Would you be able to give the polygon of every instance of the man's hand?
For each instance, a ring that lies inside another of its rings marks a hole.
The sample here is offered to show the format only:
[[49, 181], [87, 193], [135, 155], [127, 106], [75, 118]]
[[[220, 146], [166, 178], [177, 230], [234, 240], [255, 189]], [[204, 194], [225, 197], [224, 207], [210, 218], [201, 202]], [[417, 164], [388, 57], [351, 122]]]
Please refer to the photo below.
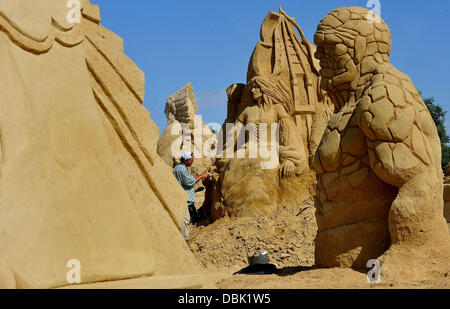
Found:
[[195, 182], [197, 182], [201, 180], [206, 179], [210, 177], [210, 174], [207, 172], [204, 173], [196, 177], [195, 178]]
[[210, 177], [210, 173], [206, 172], [201, 175], [203, 176], [202, 179], [206, 179]]
[[292, 176], [295, 170], [295, 164], [290, 161], [285, 161], [282, 165], [279, 170], [279, 174], [280, 178], [286, 179]]

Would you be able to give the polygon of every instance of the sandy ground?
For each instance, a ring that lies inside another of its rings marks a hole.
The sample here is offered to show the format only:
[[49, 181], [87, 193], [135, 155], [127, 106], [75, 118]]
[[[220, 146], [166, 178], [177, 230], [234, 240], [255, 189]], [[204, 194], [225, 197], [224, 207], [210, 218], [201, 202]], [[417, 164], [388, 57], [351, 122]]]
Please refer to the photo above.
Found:
[[248, 265], [247, 251], [251, 254], [267, 250], [269, 254], [269, 262], [280, 267], [312, 266], [314, 262], [314, 240], [317, 229], [314, 216], [314, 209], [312, 202], [301, 207], [281, 208], [274, 216], [265, 216], [261, 215], [251, 218], [232, 219], [228, 218], [222, 219], [209, 226], [191, 227], [189, 246], [199, 261], [204, 267], [235, 268], [242, 268]]
[[232, 276], [229, 274], [222, 274], [222, 278], [217, 274], [211, 274], [211, 278], [214, 278], [216, 287], [220, 289], [450, 289], [450, 279], [449, 275], [439, 279], [423, 281], [385, 281], [381, 276], [381, 282], [378, 284], [372, 284], [368, 283], [365, 273], [349, 269], [315, 269], [298, 267], [296, 268], [288, 268], [282, 269], [277, 275], [240, 275]]
[[[315, 218], [315, 211], [312, 201], [308, 201], [300, 207], [281, 207], [275, 215], [269, 216], [260, 215], [250, 218], [243, 218], [235, 219], [225, 218], [207, 226], [191, 226], [189, 246], [203, 268], [203, 273], [193, 276], [185, 276], [153, 277], [66, 287], [66, 288], [121, 289], [187, 288], [226, 289], [450, 289], [450, 269], [443, 275], [436, 275], [428, 280], [410, 280], [406, 277], [399, 281], [388, 280], [382, 276], [379, 284], [368, 284], [366, 273], [370, 270], [334, 269], [314, 269], [314, 241], [317, 230]], [[267, 250], [269, 254], [269, 262], [277, 267], [275, 274], [267, 275], [232, 275], [236, 272], [248, 266], [247, 251], [251, 254], [256, 251], [261, 252]], [[412, 273], [415, 267], [411, 267]]]
[[[220, 289], [377, 289], [450, 289], [450, 273], [437, 277], [432, 280], [410, 281], [406, 278], [401, 281], [393, 281], [383, 280], [382, 275], [380, 284], [368, 284], [366, 273], [370, 270], [334, 269], [314, 269], [314, 239], [316, 235], [317, 228], [314, 215], [315, 210], [312, 201], [301, 207], [281, 208], [274, 216], [257, 216], [253, 218], [243, 218], [235, 219], [225, 218], [207, 226], [191, 226], [191, 237], [189, 245], [194, 254], [205, 269], [206, 276], [211, 284]], [[266, 251], [269, 253], [269, 263], [277, 266], [277, 274], [267, 275], [232, 275], [237, 271], [247, 266], [246, 251], [250, 253]]]

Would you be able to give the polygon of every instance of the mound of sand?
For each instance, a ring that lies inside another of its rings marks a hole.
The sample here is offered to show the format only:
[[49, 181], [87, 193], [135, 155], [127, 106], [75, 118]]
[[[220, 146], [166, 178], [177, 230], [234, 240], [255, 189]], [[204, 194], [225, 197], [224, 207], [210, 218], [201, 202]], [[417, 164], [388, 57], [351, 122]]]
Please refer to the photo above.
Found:
[[269, 254], [269, 262], [279, 267], [310, 266], [314, 265], [314, 244], [317, 228], [314, 216], [315, 210], [312, 201], [307, 201], [304, 205], [280, 207], [274, 215], [258, 215], [254, 217], [239, 218], [235, 219], [223, 218], [208, 226], [192, 226], [189, 246], [200, 263], [204, 266], [211, 269], [228, 268], [234, 270], [240, 269], [248, 265], [246, 250], [251, 254], [267, 250]]

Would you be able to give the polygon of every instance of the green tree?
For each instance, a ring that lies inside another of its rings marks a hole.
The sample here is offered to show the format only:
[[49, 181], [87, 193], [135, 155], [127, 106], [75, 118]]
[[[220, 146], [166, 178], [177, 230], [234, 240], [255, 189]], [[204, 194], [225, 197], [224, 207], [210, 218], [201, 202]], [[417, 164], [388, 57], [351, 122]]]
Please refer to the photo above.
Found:
[[441, 142], [442, 150], [442, 166], [444, 170], [447, 165], [450, 161], [450, 146], [448, 145], [450, 142], [450, 138], [447, 133], [445, 127], [445, 119], [447, 112], [439, 105], [435, 101], [435, 97], [431, 97], [427, 98], [424, 98], [424, 101], [427, 106], [436, 125]]

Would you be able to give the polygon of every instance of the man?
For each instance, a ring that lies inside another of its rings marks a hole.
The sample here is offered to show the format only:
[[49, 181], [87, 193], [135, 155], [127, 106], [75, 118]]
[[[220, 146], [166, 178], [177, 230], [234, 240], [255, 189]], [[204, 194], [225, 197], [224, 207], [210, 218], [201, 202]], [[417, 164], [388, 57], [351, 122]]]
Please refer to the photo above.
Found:
[[186, 192], [188, 196], [187, 207], [185, 213], [184, 219], [180, 231], [187, 242], [189, 238], [189, 226], [191, 219], [190, 210], [191, 208], [193, 213], [196, 213], [195, 205], [196, 199], [195, 195], [194, 186], [197, 182], [208, 178], [210, 175], [206, 172], [199, 176], [194, 177], [188, 172], [188, 167], [192, 165], [194, 161], [194, 157], [193, 153], [189, 152], [183, 152], [180, 158], [181, 163], [175, 166], [173, 170], [173, 174]]

